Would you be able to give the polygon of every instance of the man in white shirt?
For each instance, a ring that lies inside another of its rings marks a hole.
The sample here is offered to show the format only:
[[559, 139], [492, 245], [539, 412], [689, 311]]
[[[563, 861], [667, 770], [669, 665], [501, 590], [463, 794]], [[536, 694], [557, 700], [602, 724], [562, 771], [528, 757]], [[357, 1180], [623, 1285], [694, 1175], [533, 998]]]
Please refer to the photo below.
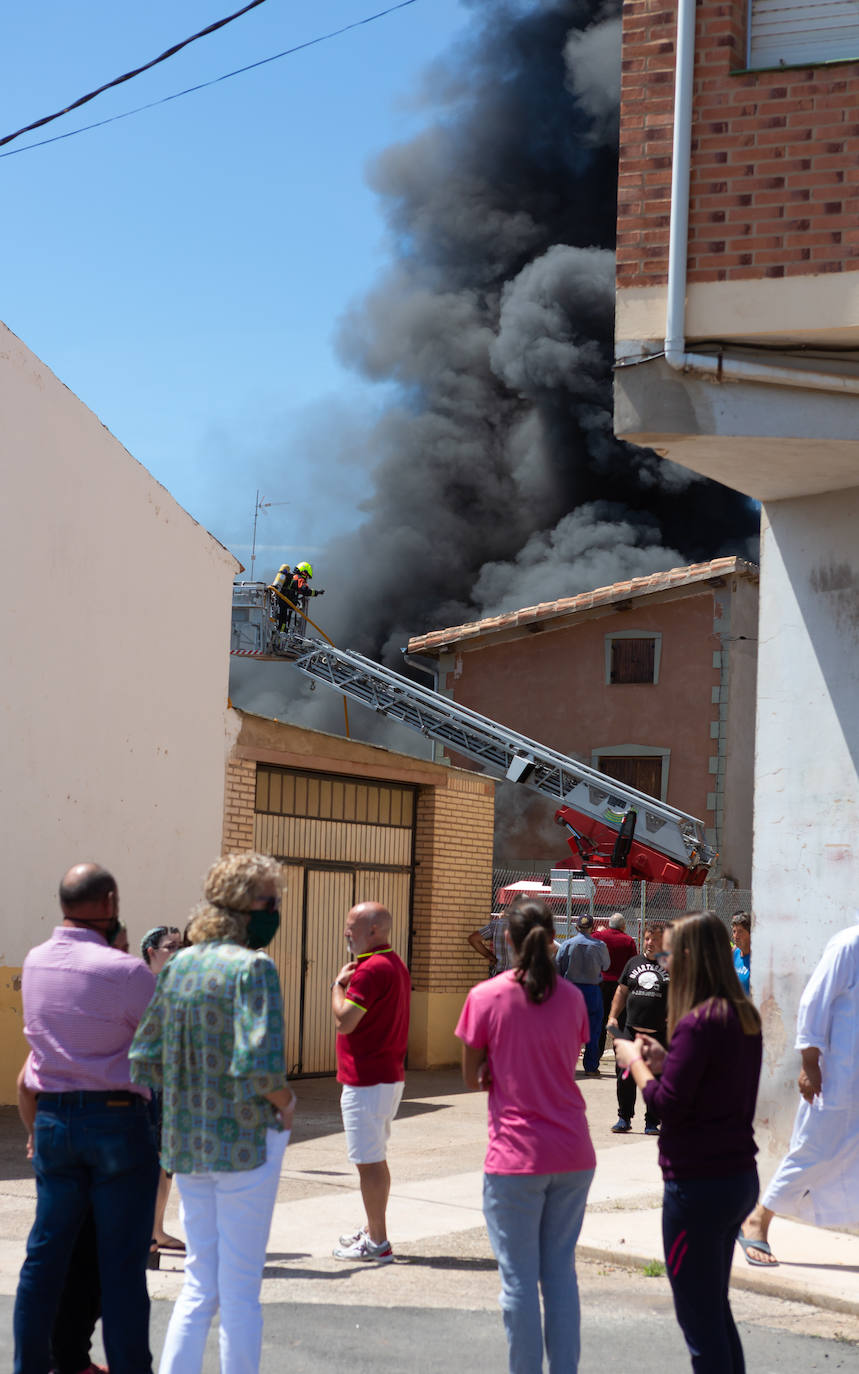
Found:
[[777, 1265], [767, 1240], [770, 1222], [776, 1213], [825, 1227], [859, 1225], [859, 923], [832, 937], [803, 994], [798, 1014], [796, 1046], [803, 1060], [798, 1082], [801, 1097], [789, 1150], [757, 1207], [747, 1220], [738, 1239], [751, 1266]]

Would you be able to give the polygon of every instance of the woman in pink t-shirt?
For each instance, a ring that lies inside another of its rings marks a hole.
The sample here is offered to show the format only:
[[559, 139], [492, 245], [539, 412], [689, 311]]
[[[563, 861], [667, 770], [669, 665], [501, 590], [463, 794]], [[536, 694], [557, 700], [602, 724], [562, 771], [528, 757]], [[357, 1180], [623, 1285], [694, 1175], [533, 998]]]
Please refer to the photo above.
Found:
[[468, 1087], [489, 1092], [489, 1141], [484, 1174], [484, 1213], [502, 1284], [500, 1299], [508, 1341], [510, 1374], [541, 1374], [544, 1334], [538, 1293], [542, 1291], [548, 1366], [551, 1374], [570, 1374], [579, 1367], [579, 1305], [574, 1256], [596, 1160], [586, 1121], [585, 1104], [574, 1078], [578, 1057], [589, 1036], [588, 1014], [580, 990], [557, 976], [551, 950], [554, 933], [552, 914], [544, 902], [520, 898], [508, 910], [508, 934], [514, 953], [514, 968], [471, 989], [455, 1031], [463, 1043], [463, 1077]]

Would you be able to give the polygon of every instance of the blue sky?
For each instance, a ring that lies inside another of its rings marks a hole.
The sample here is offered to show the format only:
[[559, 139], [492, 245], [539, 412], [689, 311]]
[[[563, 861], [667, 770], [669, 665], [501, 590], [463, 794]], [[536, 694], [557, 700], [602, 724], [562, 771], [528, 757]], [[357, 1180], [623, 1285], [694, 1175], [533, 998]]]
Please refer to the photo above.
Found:
[[[260, 526], [263, 565], [321, 546], [331, 534], [357, 523], [356, 506], [366, 488], [367, 454], [357, 451], [352, 436], [383, 399], [339, 364], [332, 342], [340, 313], [369, 286], [388, 261], [385, 230], [364, 176], [367, 161], [389, 144], [412, 135], [428, 118], [418, 99], [421, 71], [466, 30], [469, 11], [457, 0], [416, 0], [416, 4], [339, 38], [132, 118], [0, 162], [4, 210], [0, 226], [4, 271], [0, 318], [34, 350], [186, 508], [247, 563], [256, 489], [288, 506], [268, 510]], [[31, 0], [6, 12], [0, 66], [0, 135], [50, 112], [238, 7], [238, 0], [153, 0], [136, 7], [110, 0]], [[10, 148], [120, 112], [271, 54], [385, 8], [385, 0], [272, 0], [170, 60]]]

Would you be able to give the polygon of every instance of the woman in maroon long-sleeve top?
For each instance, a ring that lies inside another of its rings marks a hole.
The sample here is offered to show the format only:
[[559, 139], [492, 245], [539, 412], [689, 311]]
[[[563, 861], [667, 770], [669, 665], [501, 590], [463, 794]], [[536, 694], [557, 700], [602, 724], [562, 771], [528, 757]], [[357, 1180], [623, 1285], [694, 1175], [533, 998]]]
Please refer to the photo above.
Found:
[[647, 1104], [662, 1122], [659, 1157], [664, 1179], [663, 1245], [677, 1315], [696, 1374], [745, 1374], [743, 1351], [729, 1305], [728, 1288], [733, 1249], [742, 1222], [759, 1196], [753, 1123], [762, 1051], [759, 1013], [742, 991], [733, 965], [728, 932], [714, 912], [685, 915], [665, 934], [671, 980], [668, 999], [668, 1050], [647, 1036], [614, 1042], [618, 1063], [634, 1076]]

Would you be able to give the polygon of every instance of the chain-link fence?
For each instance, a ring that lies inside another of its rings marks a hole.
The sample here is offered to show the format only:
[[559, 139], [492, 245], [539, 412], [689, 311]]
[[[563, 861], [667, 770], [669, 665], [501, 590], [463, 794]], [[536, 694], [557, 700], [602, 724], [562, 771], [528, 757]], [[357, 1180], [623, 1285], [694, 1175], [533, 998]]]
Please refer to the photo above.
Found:
[[626, 931], [634, 937], [641, 949], [645, 926], [652, 923], [663, 927], [687, 911], [714, 910], [729, 929], [734, 913], [751, 911], [751, 891], [712, 883], [697, 887], [597, 878], [591, 880], [574, 871], [553, 869], [549, 862], [526, 868], [495, 868], [493, 875], [493, 912], [500, 912], [518, 896], [534, 896], [545, 900], [553, 911], [557, 937], [561, 939], [574, 932], [576, 919], [584, 912], [591, 912], [597, 925], [606, 925], [612, 913], [619, 912], [626, 917]]

